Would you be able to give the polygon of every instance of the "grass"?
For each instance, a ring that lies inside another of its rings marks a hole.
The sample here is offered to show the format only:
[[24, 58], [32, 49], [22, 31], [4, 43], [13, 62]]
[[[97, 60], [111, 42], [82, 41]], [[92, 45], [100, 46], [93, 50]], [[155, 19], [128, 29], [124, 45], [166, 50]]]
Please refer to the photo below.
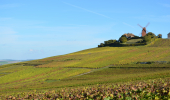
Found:
[[[155, 63], [151, 64], [130, 64], [120, 65], [114, 66], [110, 66], [110, 68], [169, 68], [170, 66], [170, 64], [164, 64]], [[135, 61], [135, 63], [136, 63], [136, 62]]]
[[130, 39], [132, 40], [128, 40], [125, 44], [133, 44], [137, 42], [144, 40], [142, 39]]
[[163, 78], [166, 74], [166, 77], [170, 77], [170, 67], [168, 68], [134, 68], [136, 67], [132, 68], [126, 67], [122, 68], [116, 67], [118, 68], [113, 67], [115, 68], [107, 68], [100, 70], [92, 72], [88, 74], [72, 78], [63, 79], [63, 81], [72, 80], [86, 80], [90, 81], [89, 80], [93, 81], [93, 83], [109, 83], [120, 82], [124, 81], [125, 82], [133, 80], [142, 80], [149, 79], [155, 77], [153, 78], [158, 78], [162, 77]]
[[[159, 47], [155, 49], [155, 47], [104, 47], [100, 48], [95, 48], [91, 50], [87, 51], [83, 51], [77, 52], [73, 54], [69, 54], [61, 56], [56, 57], [52, 57], [40, 60], [43, 61], [48, 61], [53, 60], [53, 62], [37, 66], [38, 67], [76, 67], [101, 68], [108, 65], [113, 64], [123, 64], [135, 62], [140, 61], [146, 61], [151, 60], [156, 61], [165, 60], [167, 61], [169, 57], [168, 55], [170, 52], [170, 48], [164, 47], [159, 48]], [[74, 60], [62, 61], [65, 59], [72, 59], [74, 58], [78, 58]], [[92, 54], [89, 54], [90, 53]], [[164, 59], [165, 58], [167, 59]]]
[[156, 43], [158, 41], [164, 42], [159, 38], [155, 43], [149, 46], [125, 47], [107, 47], [93, 48], [80, 51], [64, 55], [50, 57], [42, 59], [23, 62], [13, 64], [9, 64], [0, 66], [0, 94], [5, 95], [11, 95], [14, 93], [19, 93], [23, 92], [25, 93], [30, 92], [35, 90], [40, 92], [44, 90], [52, 90], [62, 88], [77, 87], [94, 85], [99, 84], [123, 83], [130, 82], [141, 81], [160, 78], [165, 79], [170, 77], [170, 64], [162, 64], [158, 63], [148, 64], [136, 64], [136, 62], [160, 61], [170, 61], [170, 46], [155, 47], [160, 45]]
[[65, 88], [58, 90], [45, 91], [37, 92], [35, 89], [34, 92], [29, 92], [25, 93], [23, 92], [19, 94], [15, 94], [12, 96], [8, 96], [6, 97], [2, 96], [3, 99], [7, 99], [5, 98], [12, 99], [17, 99], [15, 98], [22, 99], [20, 98], [29, 99], [39, 99], [43, 100], [48, 99], [67, 100], [110, 100], [133, 100], [142, 100], [140, 99], [149, 100], [168, 100], [170, 97], [170, 93], [168, 93], [170, 84], [170, 80], [169, 78], [167, 79], [156, 79], [147, 81], [133, 82], [132, 84], [132, 82], [117, 84], [108, 84], [91, 86], [86, 87], [72, 88]]
[[[95, 99], [95, 95], [100, 98], [113, 98], [111, 95], [112, 90], [110, 90], [111, 88], [114, 89], [120, 90], [119, 87], [124, 89], [131, 95], [123, 95], [120, 97], [129, 97], [134, 98], [134, 96], [137, 96], [137, 98], [144, 98], [146, 99], [151, 97], [154, 98], [157, 96], [157, 98], [169, 98], [170, 96], [162, 94], [160, 94], [160, 92], [165, 90], [169, 88], [167, 87], [170, 86], [170, 82], [166, 80], [170, 77], [170, 68], [166, 68], [162, 69], [158, 68], [130, 68], [126, 67], [128, 68], [105, 68], [101, 70], [97, 70], [91, 73], [84, 75], [66, 79], [60, 80], [62, 81], [70, 84], [62, 84], [64, 85], [68, 85], [60, 89], [56, 88], [55, 90], [54, 86], [51, 91], [43, 91], [46, 89], [40, 90], [36, 90], [35, 88], [30, 92], [20, 92], [12, 94], [13, 96], [18, 98], [20, 97], [32, 99], [42, 98], [46, 99], [55, 97], [58, 98], [68, 98], [69, 94], [73, 95], [80, 99], [81, 98], [81, 94], [84, 93], [90, 93], [90, 94], [91, 95], [87, 96], [84, 95], [87, 100], [87, 98]], [[50, 85], [61, 82], [59, 81], [49, 80], [45, 80], [49, 82], [46, 83], [53, 83]], [[159, 90], [158, 92], [152, 91], [149, 90], [153, 89]], [[138, 96], [134, 94], [138, 93], [138, 89], [140, 89], [140, 92]], [[81, 87], [75, 89], [74, 85], [79, 86]], [[151, 79], [150, 83], [146, 83], [147, 79], [148, 80]], [[120, 94], [124, 93], [122, 89], [121, 91], [119, 91]], [[162, 89], [160, 85], [164, 85], [164, 89]], [[107, 89], [109, 89], [107, 93], [103, 91]], [[99, 95], [95, 93], [99, 93], [96, 91], [102, 91], [98, 94], [101, 94]], [[124, 87], [128, 88], [129, 86], [132, 88], [126, 89]], [[116, 98], [119, 98], [119, 95], [116, 95]], [[91, 93], [92, 90], [96, 90], [95, 91]], [[161, 78], [161, 80], [157, 81], [157, 80]], [[71, 86], [71, 82], [73, 87], [69, 87]], [[6, 97], [10, 98], [10, 95]], [[158, 84], [154, 84], [153, 84], [153, 82]], [[116, 92], [116, 90], [115, 90], [112, 92]], [[149, 95], [148, 93], [153, 93]], [[145, 85], [146, 86], [148, 87], [146, 89]], [[142, 86], [143, 88], [139, 87]], [[152, 86], [154, 85], [154, 88]], [[78, 83], [80, 84], [75, 84]], [[109, 93], [110, 95], [107, 94]]]
[[158, 39], [152, 44], [148, 46], [152, 47], [169, 47], [170, 45], [170, 39]]

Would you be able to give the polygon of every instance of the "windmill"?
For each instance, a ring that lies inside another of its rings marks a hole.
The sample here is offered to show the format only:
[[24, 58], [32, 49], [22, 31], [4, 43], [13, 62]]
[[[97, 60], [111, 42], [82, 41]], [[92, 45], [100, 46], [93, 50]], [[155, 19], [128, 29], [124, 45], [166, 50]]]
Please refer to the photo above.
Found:
[[148, 32], [146, 29], [147, 26], [149, 25], [149, 22], [146, 26], [146, 27], [142, 27], [142, 26], [138, 24], [142, 29], [141, 36], [145, 36], [146, 34], [146, 30]]

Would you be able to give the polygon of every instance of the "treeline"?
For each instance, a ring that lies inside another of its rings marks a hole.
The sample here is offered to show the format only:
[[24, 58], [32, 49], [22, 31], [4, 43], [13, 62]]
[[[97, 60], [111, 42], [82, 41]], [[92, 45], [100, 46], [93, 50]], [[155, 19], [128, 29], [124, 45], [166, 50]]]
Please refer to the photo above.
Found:
[[[149, 43], [157, 38], [162, 38], [162, 35], [160, 34], [159, 33], [157, 37], [154, 33], [150, 32], [148, 33], [143, 37], [136, 36], [132, 37], [127, 37], [126, 35], [122, 35], [119, 39], [120, 40], [112, 40], [104, 41], [104, 43], [99, 43], [101, 44], [97, 46], [99, 47], [104, 47], [108, 46], [113, 47], [117, 47], [132, 46], [136, 46], [145, 45]], [[132, 40], [130, 39], [141, 39], [143, 40], [132, 44], [122, 44], [124, 43], [128, 41], [128, 40]]]

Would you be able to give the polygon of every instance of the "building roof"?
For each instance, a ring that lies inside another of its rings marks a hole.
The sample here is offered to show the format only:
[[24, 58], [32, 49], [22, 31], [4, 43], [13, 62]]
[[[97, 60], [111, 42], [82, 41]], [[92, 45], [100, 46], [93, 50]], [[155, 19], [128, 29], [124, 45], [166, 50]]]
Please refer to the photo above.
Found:
[[131, 37], [135, 36], [135, 35], [131, 33], [129, 33], [125, 34], [127, 33], [123, 34], [124, 35], [127, 37]]

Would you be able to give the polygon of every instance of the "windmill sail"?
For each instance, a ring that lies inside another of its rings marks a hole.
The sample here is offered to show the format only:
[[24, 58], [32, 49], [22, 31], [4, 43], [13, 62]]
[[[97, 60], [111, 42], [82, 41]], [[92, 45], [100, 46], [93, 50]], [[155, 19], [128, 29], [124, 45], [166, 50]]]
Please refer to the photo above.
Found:
[[149, 22], [146, 26], [146, 27], [142, 27], [142, 26], [138, 24], [138, 27], [139, 25], [142, 29], [141, 36], [145, 36], [147, 31], [146, 28], [149, 24], [150, 24]]

